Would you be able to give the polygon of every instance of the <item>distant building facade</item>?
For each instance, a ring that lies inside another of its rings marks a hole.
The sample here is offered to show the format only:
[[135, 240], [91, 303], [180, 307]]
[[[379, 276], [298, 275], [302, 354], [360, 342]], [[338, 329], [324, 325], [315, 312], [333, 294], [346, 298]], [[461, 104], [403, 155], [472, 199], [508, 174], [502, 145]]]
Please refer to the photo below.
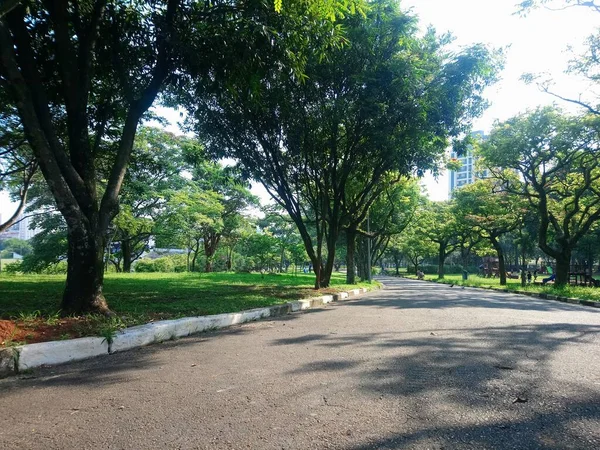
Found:
[[[451, 154], [451, 158], [457, 160], [461, 163], [461, 167], [457, 171], [449, 170], [449, 195], [451, 196], [453, 191], [465, 185], [473, 183], [476, 179], [487, 178], [489, 174], [487, 170], [477, 172], [476, 167], [477, 157], [473, 155], [472, 151], [469, 150], [460, 156], [453, 152]], [[478, 131], [472, 134], [480, 136], [485, 140], [486, 136], [483, 131]]]

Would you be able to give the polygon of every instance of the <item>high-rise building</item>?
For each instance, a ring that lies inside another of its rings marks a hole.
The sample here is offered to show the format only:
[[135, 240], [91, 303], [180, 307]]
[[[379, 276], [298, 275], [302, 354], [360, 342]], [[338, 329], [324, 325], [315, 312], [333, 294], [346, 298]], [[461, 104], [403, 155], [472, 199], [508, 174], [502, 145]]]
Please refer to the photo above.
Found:
[[[28, 240], [40, 232], [38, 229], [30, 229], [31, 222], [31, 218], [28, 216], [24, 216], [22, 213], [18, 218], [16, 223], [3, 233], [0, 233], [0, 240], [15, 238], [23, 240]], [[0, 223], [2, 222], [2, 218], [0, 216]]]
[[[485, 178], [489, 175], [487, 170], [477, 171], [476, 165], [477, 157], [473, 155], [472, 150], [467, 150], [464, 154], [460, 156], [453, 152], [452, 151], [451, 158], [457, 160], [461, 163], [461, 167], [457, 171], [451, 170], [449, 172], [449, 195], [451, 195], [454, 190], [468, 184], [473, 183], [476, 179]], [[487, 138], [483, 131], [478, 131], [473, 133], [475, 135], [479, 135], [483, 139]]]

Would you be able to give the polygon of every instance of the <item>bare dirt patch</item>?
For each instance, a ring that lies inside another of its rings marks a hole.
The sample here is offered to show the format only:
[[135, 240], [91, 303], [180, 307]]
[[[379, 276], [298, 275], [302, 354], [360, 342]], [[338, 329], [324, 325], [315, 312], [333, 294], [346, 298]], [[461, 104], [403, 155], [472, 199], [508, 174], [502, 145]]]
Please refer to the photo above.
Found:
[[55, 340], [76, 338], [81, 335], [81, 327], [86, 318], [66, 318], [49, 325], [44, 319], [39, 319], [26, 321], [14, 320], [0, 320], [0, 348], [18, 344], [43, 342]]

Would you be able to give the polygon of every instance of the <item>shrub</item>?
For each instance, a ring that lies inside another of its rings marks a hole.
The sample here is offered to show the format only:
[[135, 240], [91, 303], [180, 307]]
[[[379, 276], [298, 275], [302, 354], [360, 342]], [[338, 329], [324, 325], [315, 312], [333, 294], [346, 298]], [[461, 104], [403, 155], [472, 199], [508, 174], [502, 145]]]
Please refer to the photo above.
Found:
[[15, 274], [21, 272], [21, 261], [15, 261], [17, 262], [12, 262], [4, 265], [2, 269], [2, 271], [6, 273], [7, 274]]
[[66, 274], [67, 272], [67, 261], [62, 260], [64, 261], [61, 261], [56, 264], [51, 265], [42, 270], [40, 273], [45, 274]]
[[162, 257], [154, 260], [154, 272], [174, 272], [174, 264], [172, 260], [168, 257]]
[[31, 239], [33, 250], [30, 254], [24, 256], [22, 264], [22, 272], [27, 273], [52, 274], [57, 273], [66, 273], [66, 262], [61, 265], [60, 263], [65, 261], [68, 249], [67, 242], [67, 236], [66, 231], [60, 230], [49, 232], [43, 231]]
[[150, 259], [140, 259], [135, 263], [135, 267], [134, 268], [135, 272], [145, 273], [150, 272], [156, 272], [155, 268], [154, 261]]
[[185, 272], [187, 269], [187, 255], [170, 255], [151, 260], [153, 259], [142, 259], [137, 261], [134, 268], [135, 272], [167, 272], [165, 273], [174, 272]]
[[172, 262], [172, 271], [175, 272], [186, 272], [187, 270], [187, 255], [181, 254], [177, 254], [175, 255], [171, 255], [163, 258], [167, 258]]

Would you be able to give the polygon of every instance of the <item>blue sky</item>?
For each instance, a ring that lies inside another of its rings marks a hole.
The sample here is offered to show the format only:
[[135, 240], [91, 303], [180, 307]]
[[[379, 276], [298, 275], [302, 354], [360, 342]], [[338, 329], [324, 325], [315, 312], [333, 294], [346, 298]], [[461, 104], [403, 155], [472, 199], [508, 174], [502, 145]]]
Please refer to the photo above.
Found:
[[[540, 105], [552, 103], [554, 99], [538, 90], [535, 86], [529, 86], [520, 81], [521, 75], [526, 72], [549, 73], [556, 80], [556, 90], [564, 95], [577, 97], [581, 94], [589, 97], [593, 88], [583, 81], [563, 74], [570, 58], [567, 48], [571, 45], [575, 51], [582, 48], [583, 41], [600, 23], [600, 15], [584, 8], [577, 8], [556, 12], [542, 9], [535, 11], [525, 18], [515, 15], [517, 0], [402, 0], [401, 4], [419, 16], [423, 30], [430, 23], [439, 32], [451, 32], [456, 38], [452, 46], [457, 48], [479, 42], [506, 49], [506, 64], [501, 81], [485, 93], [492, 105], [475, 124], [475, 129], [489, 131], [495, 119], [502, 120]], [[435, 200], [447, 199], [448, 178], [443, 174], [437, 182], [430, 176], [426, 177], [424, 183], [431, 198]], [[14, 209], [5, 194], [0, 193], [0, 216], [7, 217]], [[172, 114], [173, 121], [177, 121], [178, 115]], [[261, 194], [260, 188], [256, 193]]]

